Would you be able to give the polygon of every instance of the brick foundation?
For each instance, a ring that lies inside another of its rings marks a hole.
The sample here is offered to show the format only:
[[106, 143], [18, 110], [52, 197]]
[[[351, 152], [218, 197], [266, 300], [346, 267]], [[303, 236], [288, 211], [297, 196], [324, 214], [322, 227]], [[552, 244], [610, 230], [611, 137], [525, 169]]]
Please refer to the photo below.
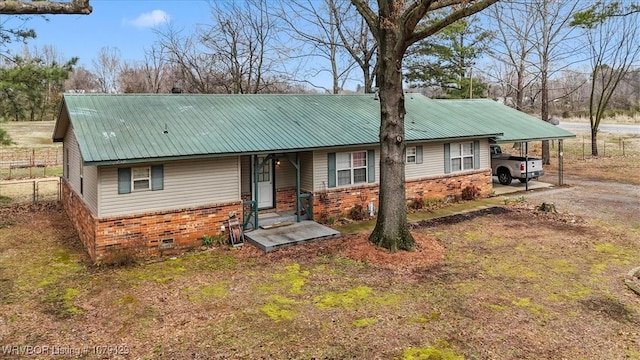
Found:
[[96, 219], [91, 212], [82, 199], [75, 193], [66, 179], [61, 177], [60, 186], [61, 184], [61, 200], [64, 210], [74, 226], [80, 239], [83, 243], [92, 260], [95, 260], [96, 256], [96, 246], [95, 227]]
[[[476, 171], [433, 177], [427, 177], [406, 182], [406, 196], [408, 200], [418, 197], [437, 200], [451, 197], [457, 199], [461, 197], [463, 189], [472, 184], [478, 187], [481, 197], [488, 197], [492, 190], [492, 178], [490, 169]], [[320, 221], [328, 217], [337, 217], [347, 214], [354, 206], [359, 204], [366, 210], [369, 202], [373, 202], [375, 207], [378, 208], [379, 188], [377, 184], [342, 189], [338, 188], [314, 193], [314, 219]]]
[[222, 225], [226, 226], [231, 210], [242, 215], [242, 207], [240, 202], [161, 212], [138, 214], [134, 216], [118, 216], [99, 219], [92, 215], [84, 202], [73, 191], [65, 181], [63, 181], [62, 201], [66, 212], [71, 219], [93, 262], [112, 262], [125, 253], [129, 256], [144, 258], [175, 254], [202, 245], [202, 235], [221, 235], [220, 229]]
[[[220, 227], [227, 224], [230, 212], [235, 211], [240, 217], [242, 213], [242, 202], [235, 202], [194, 208], [103, 218], [99, 219], [93, 215], [81, 197], [73, 191], [66, 180], [62, 178], [62, 204], [93, 261], [98, 262], [110, 262], [123, 253], [133, 254], [137, 257], [151, 257], [174, 254], [201, 245], [203, 235], [220, 235]], [[408, 200], [418, 197], [426, 199], [443, 199], [449, 197], [459, 198], [464, 188], [472, 184], [478, 187], [481, 197], [489, 196], [492, 189], [491, 170], [485, 170], [418, 179], [406, 182], [406, 196]], [[336, 218], [347, 213], [356, 205], [362, 205], [365, 212], [370, 201], [378, 208], [379, 190], [378, 184], [365, 184], [357, 187], [342, 189], [338, 188], [323, 192], [316, 192], [313, 197], [313, 218], [317, 221], [322, 221], [330, 217]], [[277, 211], [295, 209], [295, 188], [286, 188], [276, 191]]]
[[422, 178], [417, 180], [407, 181], [406, 188], [407, 199], [411, 199], [418, 197], [425, 199], [439, 200], [447, 198], [452, 198], [459, 199], [464, 189], [471, 185], [475, 185], [479, 190], [481, 197], [487, 197], [491, 194], [492, 188], [492, 182], [491, 169], [480, 171], [468, 172], [461, 174], [448, 174], [444, 176]]

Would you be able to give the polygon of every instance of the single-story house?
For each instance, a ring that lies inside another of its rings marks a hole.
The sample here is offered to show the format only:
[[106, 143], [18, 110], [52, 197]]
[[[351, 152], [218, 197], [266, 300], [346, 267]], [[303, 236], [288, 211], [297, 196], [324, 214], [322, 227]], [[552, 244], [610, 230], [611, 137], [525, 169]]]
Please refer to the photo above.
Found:
[[[378, 207], [379, 172], [379, 100], [373, 95], [291, 95], [65, 94], [53, 136], [54, 141], [63, 143], [64, 153], [61, 201], [93, 261], [102, 261], [115, 252], [133, 248], [144, 257], [201, 245], [201, 236], [219, 234], [231, 215], [237, 216], [246, 228], [258, 226], [258, 212], [291, 211], [298, 219], [325, 219], [346, 213], [356, 205]], [[406, 94], [406, 198], [441, 198], [459, 195], [465, 187], [474, 184], [486, 197], [491, 193], [490, 142], [568, 138], [573, 134], [491, 100], [433, 100], [417, 94]]]

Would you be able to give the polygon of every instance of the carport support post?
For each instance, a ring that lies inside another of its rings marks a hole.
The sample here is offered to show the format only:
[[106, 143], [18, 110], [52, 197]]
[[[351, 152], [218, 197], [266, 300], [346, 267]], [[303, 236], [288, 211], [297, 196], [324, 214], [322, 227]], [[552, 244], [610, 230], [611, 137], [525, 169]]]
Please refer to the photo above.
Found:
[[528, 142], [525, 142], [525, 191], [528, 191], [528, 185], [529, 181], [528, 176], [528, 160], [529, 162], [528, 153]]
[[558, 146], [558, 185], [561, 186], [563, 185], [563, 158], [564, 160], [563, 153], [563, 139], [559, 139]]

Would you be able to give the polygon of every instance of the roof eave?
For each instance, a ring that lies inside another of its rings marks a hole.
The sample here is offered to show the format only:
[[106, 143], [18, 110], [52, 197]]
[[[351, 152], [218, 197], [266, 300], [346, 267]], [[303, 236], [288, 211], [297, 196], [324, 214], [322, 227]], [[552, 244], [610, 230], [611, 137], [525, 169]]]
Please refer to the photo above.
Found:
[[68, 115], [64, 94], [63, 95], [53, 133], [52, 134], [52, 138], [53, 142], [63, 142], [68, 128], [70, 123], [70, 119]]
[[576, 137], [575, 133], [570, 135], [565, 135], [541, 137], [529, 138], [515, 138], [501, 139], [498, 137], [494, 138], [493, 141], [495, 143], [499, 143], [522, 142], [531, 142], [535, 141], [556, 140], [560, 140], [564, 139], [575, 138]]

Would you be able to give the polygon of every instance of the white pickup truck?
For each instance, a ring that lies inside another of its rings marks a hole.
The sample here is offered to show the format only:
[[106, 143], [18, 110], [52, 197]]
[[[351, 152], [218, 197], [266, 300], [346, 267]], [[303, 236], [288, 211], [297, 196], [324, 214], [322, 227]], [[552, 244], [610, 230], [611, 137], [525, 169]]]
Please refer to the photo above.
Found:
[[511, 184], [512, 179], [519, 179], [520, 182], [525, 183], [532, 179], [536, 179], [544, 174], [541, 159], [529, 158], [513, 156], [509, 154], [502, 153], [500, 146], [496, 145], [491, 145], [491, 164], [493, 176], [497, 176], [500, 184], [507, 185]]

